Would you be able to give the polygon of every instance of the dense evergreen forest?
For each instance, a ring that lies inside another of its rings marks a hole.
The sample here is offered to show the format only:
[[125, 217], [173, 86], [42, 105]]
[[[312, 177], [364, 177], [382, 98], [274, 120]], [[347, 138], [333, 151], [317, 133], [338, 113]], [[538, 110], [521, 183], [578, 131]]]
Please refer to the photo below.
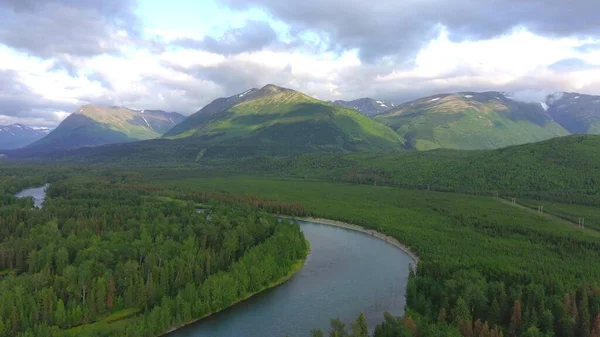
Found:
[[496, 195], [526, 199], [544, 200], [600, 206], [600, 156], [597, 151], [600, 146], [600, 135], [579, 135], [552, 139], [542, 142], [522, 145], [490, 151], [474, 151], [440, 150], [422, 152], [406, 151], [392, 154], [379, 153], [325, 154], [305, 154], [297, 156], [227, 157], [198, 160], [195, 166], [207, 170], [239, 172], [246, 174], [293, 177], [375, 185], [385, 185], [403, 188], [454, 192], [492, 196]]
[[[221, 310], [284, 279], [300, 266], [307, 253], [307, 245], [298, 225], [287, 222], [280, 223], [270, 215], [246, 203], [217, 202], [209, 196], [201, 195], [209, 205], [199, 211], [193, 201], [181, 201], [158, 195], [158, 190], [125, 184], [127, 180], [134, 180], [136, 175], [83, 175], [82, 171], [44, 168], [25, 170], [6, 168], [0, 176], [0, 336], [157, 336], [170, 329]], [[31, 198], [17, 199], [11, 195], [24, 187], [38, 186], [52, 181], [43, 209], [34, 209]]]
[[294, 155], [271, 156], [246, 153], [232, 153], [226, 148], [217, 146], [208, 148], [196, 143], [183, 144], [162, 140], [132, 144], [122, 144], [104, 148], [93, 148], [73, 153], [53, 154], [51, 160], [90, 165], [104, 165], [109, 162], [127, 169], [143, 170], [150, 166], [167, 168], [165, 174], [185, 168], [194, 175], [225, 171], [245, 174], [303, 178], [376, 185], [384, 185], [404, 188], [442, 191], [486, 195], [494, 195], [600, 206], [600, 157], [598, 150], [600, 143], [600, 135], [574, 135], [551, 139], [542, 142], [515, 146], [490, 151], [438, 150], [420, 152], [416, 151], [402, 151], [391, 153], [366, 152], [358, 153], [309, 153]]
[[[157, 186], [168, 186], [182, 193], [189, 188], [237, 195], [242, 199], [262, 198], [285, 203], [296, 200], [309, 215], [349, 222], [378, 230], [398, 239], [420, 255], [421, 259], [417, 269], [410, 276], [406, 294], [408, 312], [403, 318], [386, 316], [383, 323], [375, 328], [375, 337], [405, 337], [461, 336], [468, 337], [524, 336], [595, 337], [600, 334], [600, 268], [597, 263], [600, 253], [600, 234], [592, 230], [584, 230], [506, 203], [497, 198], [424, 191], [411, 191], [381, 186], [369, 186], [315, 181], [225, 176], [212, 176], [203, 178], [165, 178], [152, 182]], [[323, 332], [331, 336], [365, 336], [355, 332], [350, 325], [346, 330], [335, 320], [330, 331]], [[561, 205], [566, 210], [573, 205]], [[320, 336], [316, 330], [313, 335]]]
[[[304, 179], [288, 179], [204, 173], [200, 179], [198, 170], [104, 169], [47, 167], [8, 167], [0, 173], [1, 202], [0, 207], [0, 336], [153, 336], [226, 307], [286, 276], [306, 253], [306, 245], [297, 225], [280, 225], [265, 212], [304, 216], [316, 216], [358, 224], [394, 236], [422, 257], [419, 264], [411, 273], [406, 293], [407, 311], [403, 318], [386, 315], [372, 333], [376, 337], [422, 337], [445, 336], [484, 337], [600, 337], [600, 269], [597, 264], [600, 253], [600, 232], [579, 228], [490, 197]], [[581, 216], [597, 221], [598, 207], [576, 205], [580, 199], [572, 198], [572, 204], [544, 203], [566, 219]], [[363, 317], [350, 325], [334, 319], [330, 331], [312, 331], [312, 336], [367, 336]], [[19, 189], [52, 182], [43, 210], [32, 209], [32, 200], [11, 197]], [[528, 199], [521, 202], [532, 207], [539, 202]], [[203, 213], [195, 212], [201, 203], [206, 208]], [[290, 331], [290, 336], [305, 333]]]

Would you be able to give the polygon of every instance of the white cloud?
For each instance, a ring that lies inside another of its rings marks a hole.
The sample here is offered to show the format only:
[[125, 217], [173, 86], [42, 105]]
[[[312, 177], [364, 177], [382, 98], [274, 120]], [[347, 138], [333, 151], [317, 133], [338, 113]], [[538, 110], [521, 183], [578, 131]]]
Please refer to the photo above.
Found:
[[[350, 99], [368, 96], [397, 101], [440, 92], [471, 90], [531, 91], [542, 93], [561, 90], [600, 94], [600, 68], [562, 68], [558, 70], [552, 66], [563, 60], [579, 60], [568, 64], [600, 65], [600, 39], [579, 39], [575, 37], [555, 39], [534, 34], [520, 27], [507, 34], [484, 40], [452, 41], [444, 28], [439, 36], [423, 45], [411, 62], [404, 62], [399, 58], [390, 57], [377, 63], [364, 63], [358, 49], [339, 51], [328, 50], [309, 54], [305, 48], [274, 48], [228, 55], [202, 50], [168, 46], [155, 50], [147, 45], [124, 46], [119, 54], [104, 54], [87, 57], [69, 57], [64, 59], [76, 70], [71, 72], [55, 67], [56, 60], [30, 56], [0, 45], [0, 71], [10, 71], [20, 87], [40, 101], [26, 109], [30, 112], [23, 112], [20, 120], [13, 114], [0, 115], [0, 120], [29, 121], [38, 125], [53, 125], [65, 117], [79, 105], [90, 103], [123, 105], [139, 109], [152, 108], [191, 113], [218, 97], [236, 94], [252, 86], [256, 87], [271, 83], [296, 89], [323, 100]], [[162, 31], [163, 37], [177, 39], [183, 36], [176, 32], [171, 36]], [[5, 98], [0, 92], [0, 106]]]
[[[394, 70], [387, 74], [377, 76], [374, 81], [399, 89], [415, 86], [429, 87], [429, 91], [446, 90], [467, 90], [479, 91], [492, 89], [510, 91], [520, 87], [521, 82], [531, 86], [530, 90], [581, 90], [598, 87], [600, 80], [597, 71], [588, 69], [582, 70], [558, 71], [549, 69], [553, 64], [566, 59], [579, 59], [592, 64], [600, 62], [600, 58], [595, 58], [600, 50], [579, 51], [577, 47], [588, 44], [590, 40], [582, 40], [575, 38], [552, 39], [533, 34], [523, 29], [518, 29], [509, 34], [488, 40], [453, 42], [448, 39], [447, 32], [443, 31], [437, 39], [433, 40], [422, 49], [415, 58], [414, 67]], [[562, 88], [556, 88], [558, 82]]]

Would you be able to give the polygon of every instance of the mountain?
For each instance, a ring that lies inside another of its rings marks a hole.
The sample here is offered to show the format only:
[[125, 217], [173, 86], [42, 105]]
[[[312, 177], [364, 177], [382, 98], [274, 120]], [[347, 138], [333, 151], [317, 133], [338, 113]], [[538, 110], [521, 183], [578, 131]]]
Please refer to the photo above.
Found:
[[27, 149], [44, 150], [59, 150], [98, 146], [106, 144], [128, 142], [156, 138], [161, 136], [174, 126], [186, 118], [178, 113], [156, 110], [144, 110], [138, 111], [125, 108], [85, 105], [65, 119], [58, 127], [43, 138], [29, 145]]
[[395, 107], [395, 104], [383, 101], [376, 100], [371, 98], [362, 98], [350, 101], [338, 100], [331, 102], [334, 104], [343, 107], [347, 108], [354, 109], [368, 116], [373, 116], [387, 111]]
[[11, 124], [13, 125], [0, 126], [0, 149], [6, 150], [20, 148], [30, 144], [44, 137], [50, 132], [50, 128], [34, 128], [26, 126], [22, 124]]
[[499, 92], [465, 92], [461, 93], [435, 95], [402, 104], [387, 112], [375, 116], [374, 118], [389, 126], [397, 132], [399, 136], [405, 139], [407, 147], [419, 150], [426, 150], [438, 148], [463, 149], [491, 149], [539, 141], [570, 134], [567, 130], [553, 120], [539, 103], [526, 103], [514, 100]]
[[243, 93], [226, 98], [217, 99], [165, 134], [165, 138], [200, 142], [213, 149], [219, 147], [221, 151], [232, 151], [239, 155], [254, 153], [285, 154], [307, 152], [384, 151], [398, 149], [402, 146], [401, 140], [390, 128], [354, 110], [340, 107], [323, 101], [318, 100], [296, 91], [271, 85], [258, 89], [251, 89]]
[[596, 96], [573, 93], [567, 93], [561, 92], [547, 96], [546, 100], [540, 104], [552, 119], [573, 134], [582, 134], [586, 133], [595, 134], [600, 134], [600, 96]]

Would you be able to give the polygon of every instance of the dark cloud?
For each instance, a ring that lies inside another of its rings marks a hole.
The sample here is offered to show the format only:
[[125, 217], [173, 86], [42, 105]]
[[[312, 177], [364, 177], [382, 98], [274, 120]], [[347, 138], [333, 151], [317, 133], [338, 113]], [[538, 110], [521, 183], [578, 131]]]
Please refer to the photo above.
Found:
[[422, 44], [427, 42], [438, 34], [441, 25], [447, 27], [453, 40], [489, 38], [508, 32], [518, 26], [523, 26], [536, 33], [552, 36], [569, 36], [573, 35], [594, 36], [600, 35], [600, 21], [596, 18], [600, 10], [600, 0], [574, 0], [570, 1], [558, 0], [491, 0], [487, 1], [463, 0], [450, 1], [442, 0], [423, 1], [419, 0], [398, 1], [394, 0], [369, 1], [359, 0], [219, 0], [223, 3], [235, 9], [262, 8], [275, 17], [291, 25], [294, 30], [309, 30], [326, 33], [332, 49], [349, 49], [358, 48], [362, 59], [374, 62], [386, 57], [395, 56], [405, 58], [414, 54]]
[[269, 23], [261, 21], [247, 21], [244, 27], [232, 29], [227, 31], [221, 36], [217, 38], [211, 37], [206, 37], [202, 40], [198, 40], [187, 38], [174, 41], [173, 44], [187, 48], [200, 49], [224, 55], [237, 54], [245, 52], [250, 52], [260, 50], [275, 43], [278, 38], [277, 34]]
[[75, 106], [71, 104], [54, 101], [49, 100], [33, 92], [24, 84], [18, 79], [18, 75], [12, 71], [0, 71], [0, 115], [4, 117], [4, 121], [11, 117], [22, 121], [29, 120], [35, 120], [38, 126], [49, 126], [56, 125], [59, 121], [54, 113], [56, 110], [69, 111], [75, 110]]
[[[290, 81], [293, 77], [289, 66], [282, 69], [278, 69], [270, 67], [266, 64], [259, 64], [252, 62], [237, 60], [232, 60], [217, 65], [209, 66], [203, 66], [199, 65], [188, 68], [182, 68], [172, 64], [165, 63], [164, 65], [178, 71], [186, 73], [196, 79], [207, 81], [221, 88], [224, 95], [231, 95], [242, 92], [248, 89], [253, 88], [261, 87], [277, 78], [277, 83], [284, 85]], [[213, 96], [210, 100], [217, 98]]]
[[52, 0], [48, 1], [34, 0], [0, 0], [0, 42], [11, 47], [39, 56], [47, 58], [62, 55], [90, 56], [117, 51], [120, 47], [138, 36], [137, 30], [138, 22], [133, 12], [135, 0]]

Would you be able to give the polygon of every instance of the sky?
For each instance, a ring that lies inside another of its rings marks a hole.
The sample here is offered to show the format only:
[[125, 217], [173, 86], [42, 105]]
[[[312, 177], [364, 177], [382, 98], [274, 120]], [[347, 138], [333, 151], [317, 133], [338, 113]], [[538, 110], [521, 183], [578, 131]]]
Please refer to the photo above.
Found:
[[86, 104], [118, 105], [136, 109], [159, 109], [191, 114], [218, 97], [235, 95], [250, 88], [273, 84], [298, 90], [323, 100], [352, 99], [368, 97], [399, 103], [420, 97], [445, 92], [495, 90], [514, 93], [523, 100], [539, 101], [547, 94], [560, 91], [600, 94], [600, 0], [369, 0], [37, 0], [0, 0], [0, 124], [21, 123], [33, 126], [55, 126], [80, 106]]

